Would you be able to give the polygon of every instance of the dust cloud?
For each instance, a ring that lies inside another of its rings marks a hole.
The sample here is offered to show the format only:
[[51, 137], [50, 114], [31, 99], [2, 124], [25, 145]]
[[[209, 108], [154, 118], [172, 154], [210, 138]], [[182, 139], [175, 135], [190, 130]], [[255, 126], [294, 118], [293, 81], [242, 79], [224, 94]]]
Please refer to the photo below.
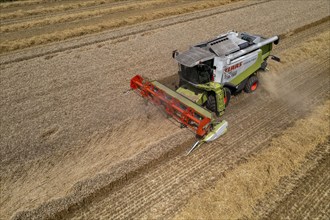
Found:
[[[299, 45], [293, 49], [289, 49], [277, 54], [281, 59], [281, 63], [269, 62], [269, 70], [265, 73], [260, 74], [261, 87], [267, 92], [270, 98], [285, 102], [293, 107], [295, 106], [299, 108], [299, 110], [307, 110], [311, 108], [304, 101], [304, 97], [301, 92], [304, 90], [312, 89], [312, 87], [318, 85], [313, 85], [313, 81], [311, 81], [310, 87], [303, 88], [299, 83], [294, 87], [292, 82], [303, 81], [307, 77], [306, 74], [310, 74], [317, 78], [318, 74], [319, 66], [330, 65], [321, 58], [329, 55], [330, 35], [330, 31], [327, 31]], [[311, 65], [309, 63], [314, 63], [315, 68], [307, 70], [305, 66]]]

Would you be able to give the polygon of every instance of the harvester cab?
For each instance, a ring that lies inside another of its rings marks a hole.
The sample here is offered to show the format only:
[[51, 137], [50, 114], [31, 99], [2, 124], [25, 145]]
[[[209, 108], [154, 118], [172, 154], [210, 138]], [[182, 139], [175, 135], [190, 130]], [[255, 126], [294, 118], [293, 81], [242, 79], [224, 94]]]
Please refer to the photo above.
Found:
[[272, 49], [272, 44], [278, 44], [279, 40], [278, 35], [267, 39], [261, 36], [245, 33], [229, 32], [213, 39], [193, 46], [188, 50], [181, 53], [174, 51], [172, 55], [177, 62], [179, 67], [179, 87], [174, 91], [156, 81], [145, 81], [141, 76], [137, 75], [131, 79], [131, 88], [137, 91], [140, 95], [159, 107], [184, 127], [187, 127], [194, 131], [199, 140], [193, 146], [188, 154], [203, 143], [215, 140], [227, 131], [228, 122], [219, 120], [224, 113], [226, 107], [229, 103], [232, 94], [243, 90], [248, 93], [255, 91], [259, 84], [257, 73], [260, 70], [266, 70], [267, 64], [267, 60], [270, 56], [277, 61], [281, 59], [270, 54]]

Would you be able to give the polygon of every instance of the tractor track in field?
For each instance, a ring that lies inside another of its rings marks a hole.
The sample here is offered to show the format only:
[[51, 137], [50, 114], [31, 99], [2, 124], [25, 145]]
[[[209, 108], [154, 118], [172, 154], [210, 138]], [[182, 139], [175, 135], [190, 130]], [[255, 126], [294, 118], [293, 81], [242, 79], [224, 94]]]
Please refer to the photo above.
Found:
[[[221, 17], [225, 21], [221, 31], [229, 30], [230, 22], [220, 15], [236, 11], [265, 10], [265, 17], [268, 13], [266, 9], [278, 6], [274, 1], [248, 3], [244, 2], [214, 10], [214, 15], [205, 15], [212, 10], [165, 19], [92, 36], [50, 45], [37, 47], [1, 56], [1, 80], [3, 88], [0, 109], [4, 126], [0, 138], [6, 145], [1, 151], [1, 170], [6, 175], [0, 179], [10, 186], [17, 186], [7, 200], [2, 207], [8, 208], [6, 215], [13, 214], [17, 219], [32, 218], [116, 218], [171, 217], [193, 195], [211, 185], [230, 169], [250, 155], [266, 147], [269, 140], [295, 121], [309, 112], [309, 106], [320, 104], [329, 97], [328, 63], [324, 59], [305, 61], [293, 65], [284, 64], [287, 68], [276, 86], [281, 89], [283, 98], [275, 97], [265, 88], [252, 95], [241, 94], [233, 98], [224, 118], [229, 122], [229, 132], [218, 141], [201, 147], [188, 157], [184, 154], [195, 140], [186, 129], [180, 130], [158, 116], [151, 117], [157, 110], [142, 106], [143, 101], [127, 90], [129, 78], [138, 72], [154, 79], [174, 78], [175, 65], [170, 66], [170, 59], [164, 58], [171, 50], [187, 48], [189, 42], [197, 42], [217, 33], [215, 25], [209, 27], [213, 34], [196, 31], [200, 36], [189, 30], [211, 24]], [[257, 28], [249, 22], [236, 26], [247, 31], [269, 35], [282, 33], [283, 39], [273, 54], [292, 48], [320, 33], [328, 31], [329, 15], [323, 11], [316, 13], [311, 4], [308, 9], [313, 16], [306, 14], [303, 19], [298, 16], [290, 20], [291, 25], [279, 23], [273, 27]], [[301, 98], [292, 100], [284, 96], [293, 89]], [[291, 15], [282, 11], [276, 10], [282, 17]], [[297, 6], [298, 10], [305, 11], [308, 6]], [[94, 144], [93, 131], [99, 133]], [[244, 21], [250, 19], [242, 13]], [[181, 35], [191, 36], [185, 40]], [[133, 48], [127, 54], [126, 48]], [[174, 131], [166, 136], [169, 129]], [[165, 36], [169, 31], [173, 36]], [[269, 18], [268, 23], [276, 18]], [[316, 92], [319, 98], [313, 97]], [[105, 139], [104, 144], [98, 142]]]
[[261, 1], [253, 1], [250, 3], [235, 4], [221, 8], [217, 9], [208, 9], [201, 11], [197, 12], [193, 12], [181, 17], [173, 19], [172, 17], [167, 18], [159, 19], [155, 21], [149, 21], [139, 25], [135, 25], [135, 27], [124, 27], [117, 30], [112, 30], [99, 34], [93, 34], [89, 37], [84, 36], [66, 40], [62, 42], [61, 48], [58, 45], [58, 43], [53, 43], [46, 45], [37, 46], [32, 49], [29, 48], [18, 51], [10, 52], [4, 55], [0, 55], [0, 64], [4, 65], [31, 59], [65, 51], [75, 49], [86, 46], [100, 43], [105, 42], [111, 40], [121, 39], [138, 34], [163, 28], [170, 26], [212, 16], [253, 6], [256, 5], [263, 4], [273, 0], [263, 0]]
[[[104, 24], [106, 20], [125, 20], [125, 17], [129, 18], [143, 14], [149, 14], [156, 10], [165, 10], [180, 7], [188, 7], [195, 4], [195, 2], [188, 0], [179, 1], [167, 0], [156, 1], [152, 0], [150, 1], [116, 3], [120, 5], [105, 4], [98, 6], [84, 7], [63, 13], [59, 14], [47, 13], [35, 19], [30, 19], [30, 17], [26, 17], [24, 22], [21, 21], [19, 26], [11, 24], [2, 24], [1, 30], [4, 30], [0, 39], [5, 40], [10, 39], [12, 43], [19, 39], [30, 38], [39, 35], [63, 32], [69, 29], [75, 29], [79, 27], [87, 26], [85, 27], [97, 26], [97, 24]], [[108, 29], [118, 28], [126, 25], [119, 25]], [[98, 31], [94, 31], [91, 33], [100, 32]], [[148, 19], [152, 21], [156, 19]], [[167, 15], [162, 17], [168, 17]]]
[[106, 7], [110, 8], [109, 7], [125, 5], [128, 3], [131, 3], [135, 1], [133, 0], [125, 0], [127, 1], [114, 2], [110, 2], [99, 5], [91, 6], [87, 6], [74, 9], [70, 9], [63, 12], [63, 11], [48, 13], [43, 13], [35, 15], [27, 15], [23, 17], [19, 18], [4, 19], [1, 21], [1, 25], [6, 25], [29, 21], [42, 18], [46, 18], [52, 16], [56, 16], [67, 15], [68, 11], [70, 13], [76, 13], [81, 12], [98, 9], [103, 9]]
[[[232, 105], [226, 114], [225, 119], [230, 123], [230, 129], [234, 129], [236, 133], [229, 133], [221, 138], [221, 142], [216, 142], [203, 146], [192, 155], [186, 158], [185, 152], [193, 141], [192, 139], [166, 155], [146, 165], [135, 171], [126, 174], [125, 178], [115, 183], [111, 183], [103, 187], [74, 205], [55, 214], [57, 218], [92, 218], [96, 216], [109, 217], [116, 219], [130, 218], [171, 217], [189, 198], [200, 190], [211, 185], [227, 171], [237, 164], [244, 161], [247, 156], [267, 147], [267, 142], [276, 134], [307, 113], [309, 109], [299, 109], [300, 106], [320, 104], [329, 97], [328, 89], [329, 81], [325, 80], [326, 76], [327, 60], [323, 60], [315, 67], [307, 63], [294, 70], [293, 74], [288, 73], [281, 79], [280, 88], [295, 91], [301, 95], [298, 100], [291, 103], [280, 101], [276, 98], [270, 98], [263, 89], [258, 96], [263, 101], [258, 103], [253, 97], [243, 94], [234, 98]], [[315, 31], [327, 30], [327, 21], [309, 29], [304, 30], [284, 39], [276, 52], [293, 47], [298, 44], [298, 39], [312, 37]], [[38, 215], [38, 209], [31, 212], [23, 212], [21, 216]], [[320, 99], [313, 99], [313, 93], [324, 97]], [[301, 100], [309, 100], [305, 105], [301, 105]], [[314, 73], [311, 79], [310, 72]], [[55, 213], [47, 213], [51, 216]]]

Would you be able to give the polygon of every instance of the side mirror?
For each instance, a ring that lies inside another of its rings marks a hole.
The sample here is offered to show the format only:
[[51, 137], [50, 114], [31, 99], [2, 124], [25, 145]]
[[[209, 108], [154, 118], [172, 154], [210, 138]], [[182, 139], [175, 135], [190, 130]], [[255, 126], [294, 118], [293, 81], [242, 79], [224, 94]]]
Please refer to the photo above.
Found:
[[174, 58], [180, 53], [176, 50], [174, 50], [172, 53], [172, 58]]
[[280, 58], [273, 55], [271, 55], [271, 59], [276, 61], [279, 62], [280, 62]]

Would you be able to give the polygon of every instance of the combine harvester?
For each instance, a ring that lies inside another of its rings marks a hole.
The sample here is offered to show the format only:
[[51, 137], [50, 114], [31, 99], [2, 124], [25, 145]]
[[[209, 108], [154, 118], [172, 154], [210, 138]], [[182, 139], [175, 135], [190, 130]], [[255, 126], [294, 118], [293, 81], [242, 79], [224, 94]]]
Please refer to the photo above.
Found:
[[188, 154], [203, 143], [214, 141], [226, 132], [228, 124], [225, 120], [221, 121], [220, 118], [224, 113], [226, 107], [229, 103], [231, 94], [239, 92], [243, 90], [248, 93], [255, 91], [258, 86], [258, 81], [257, 72], [261, 70], [265, 71], [267, 66], [267, 60], [269, 56], [276, 61], [280, 62], [280, 58], [270, 55], [272, 48], [272, 43], [279, 44], [279, 37], [275, 36], [268, 39], [257, 35], [253, 35], [246, 33], [229, 32], [214, 39], [193, 46], [187, 51], [180, 53], [173, 51], [173, 58], [178, 62], [180, 79], [178, 88], [174, 91], [167, 87], [156, 81], [148, 81], [139, 75], [134, 76], [131, 80], [130, 87], [143, 97], [162, 109], [167, 115], [180, 123], [182, 127], [187, 127], [193, 131], [199, 140], [193, 145]]

